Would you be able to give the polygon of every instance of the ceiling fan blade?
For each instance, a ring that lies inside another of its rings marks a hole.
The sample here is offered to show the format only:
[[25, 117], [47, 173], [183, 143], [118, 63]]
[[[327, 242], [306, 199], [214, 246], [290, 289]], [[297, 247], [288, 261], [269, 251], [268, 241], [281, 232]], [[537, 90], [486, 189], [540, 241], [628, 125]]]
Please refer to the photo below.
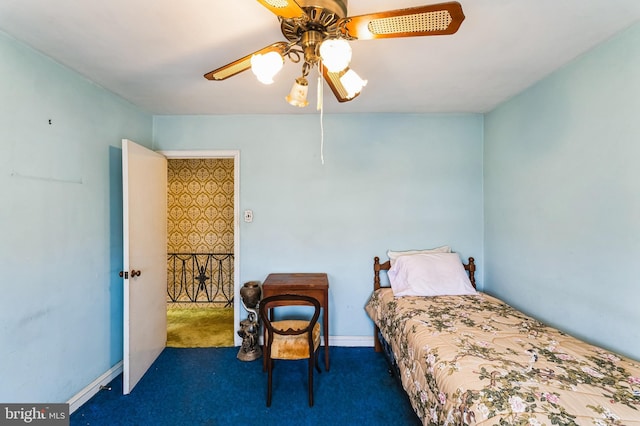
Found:
[[258, 0], [259, 4], [260, 3], [276, 15], [284, 19], [288, 19], [299, 18], [306, 16], [306, 14], [302, 8], [293, 0]]
[[344, 36], [362, 40], [371, 39], [454, 34], [458, 29], [465, 18], [460, 3], [456, 2], [443, 3], [388, 11], [339, 19], [337, 26]]
[[264, 54], [272, 51], [276, 51], [283, 55], [288, 43], [284, 42], [277, 42], [261, 49], [235, 61], [209, 72], [203, 76], [209, 80], [215, 80], [217, 81], [225, 79], [240, 73], [250, 68], [251, 68], [251, 59], [254, 54]]
[[342, 103], [355, 99], [360, 93], [355, 94], [353, 97], [349, 97], [346, 89], [340, 80], [341, 75], [342, 77], [342, 72], [331, 72], [325, 67], [321, 67], [324, 79], [328, 84], [337, 100]]

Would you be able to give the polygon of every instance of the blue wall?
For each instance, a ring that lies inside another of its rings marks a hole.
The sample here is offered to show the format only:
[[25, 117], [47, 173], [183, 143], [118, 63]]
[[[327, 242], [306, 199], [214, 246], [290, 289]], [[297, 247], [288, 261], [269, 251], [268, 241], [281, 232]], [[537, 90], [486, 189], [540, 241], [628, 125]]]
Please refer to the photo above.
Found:
[[640, 25], [639, 23], [560, 70], [485, 116], [485, 288], [523, 310], [578, 336], [640, 359], [640, 284], [638, 272], [640, 248], [640, 116]]
[[143, 143], [151, 143], [152, 117], [58, 64], [0, 33], [0, 292], [0, 402], [65, 402], [122, 359], [122, 281], [117, 275], [122, 265], [121, 138], [128, 137]]
[[373, 279], [372, 264], [374, 255], [384, 258], [388, 249], [425, 248], [448, 243], [463, 256], [475, 256], [482, 264], [482, 115], [324, 115], [325, 165], [320, 164], [320, 116], [314, 114], [283, 116], [155, 116], [154, 121], [154, 148], [161, 150], [240, 150], [240, 210], [253, 209], [253, 223], [240, 223], [240, 281], [264, 280], [269, 272], [327, 272], [330, 280], [330, 335], [339, 337], [372, 336], [372, 324], [362, 309], [371, 292]]

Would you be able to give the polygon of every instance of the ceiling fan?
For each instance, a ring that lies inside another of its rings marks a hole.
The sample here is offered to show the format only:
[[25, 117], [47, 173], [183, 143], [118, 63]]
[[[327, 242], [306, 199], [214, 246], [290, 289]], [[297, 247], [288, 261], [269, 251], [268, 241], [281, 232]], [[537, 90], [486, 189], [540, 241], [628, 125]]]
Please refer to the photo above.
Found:
[[347, 16], [347, 0], [257, 0], [265, 7], [278, 16], [282, 33], [287, 40], [274, 43], [203, 75], [210, 80], [223, 80], [251, 68], [261, 82], [268, 84], [273, 82], [273, 78], [283, 66], [285, 57], [295, 63], [302, 62], [302, 76], [297, 79], [290, 93], [286, 98], [291, 105], [303, 107], [307, 105], [308, 73], [316, 65], [339, 102], [350, 101], [359, 95], [366, 82], [350, 68], [351, 50], [348, 41], [356, 40], [420, 36], [447, 35], [455, 33], [465, 18], [461, 5], [456, 1], [381, 12], [351, 17]]

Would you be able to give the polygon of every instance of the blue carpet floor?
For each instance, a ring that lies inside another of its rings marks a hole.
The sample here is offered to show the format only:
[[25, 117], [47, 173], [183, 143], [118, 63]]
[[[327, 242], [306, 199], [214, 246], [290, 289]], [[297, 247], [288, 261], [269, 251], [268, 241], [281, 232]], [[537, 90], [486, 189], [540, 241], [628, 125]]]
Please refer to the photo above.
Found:
[[251, 362], [243, 362], [236, 359], [238, 348], [196, 348], [190, 349], [166, 348], [132, 392], [126, 396], [122, 396], [122, 376], [117, 377], [110, 385], [112, 390], [102, 390], [71, 415], [70, 425], [173, 425], [279, 425], [407, 425], [412, 426], [420, 424], [397, 380], [389, 375], [386, 361], [381, 353], [375, 353], [372, 348], [330, 347], [331, 371], [325, 372], [322, 351], [320, 355], [322, 374], [314, 373], [314, 407], [308, 407], [307, 390], [307, 361], [275, 361], [272, 405], [268, 409], [265, 404], [267, 374], [262, 372], [262, 359]]

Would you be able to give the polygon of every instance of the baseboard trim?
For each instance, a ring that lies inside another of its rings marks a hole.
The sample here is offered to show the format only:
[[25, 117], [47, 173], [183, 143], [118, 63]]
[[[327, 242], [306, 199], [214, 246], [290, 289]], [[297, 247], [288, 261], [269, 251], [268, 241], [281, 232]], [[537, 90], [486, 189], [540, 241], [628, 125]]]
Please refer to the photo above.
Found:
[[372, 336], [329, 336], [329, 342], [330, 346], [353, 347], [374, 347], [374, 341]]
[[75, 395], [68, 401], [70, 414], [79, 408], [92, 397], [99, 392], [101, 386], [105, 386], [123, 372], [123, 361], [121, 361], [115, 365]]

